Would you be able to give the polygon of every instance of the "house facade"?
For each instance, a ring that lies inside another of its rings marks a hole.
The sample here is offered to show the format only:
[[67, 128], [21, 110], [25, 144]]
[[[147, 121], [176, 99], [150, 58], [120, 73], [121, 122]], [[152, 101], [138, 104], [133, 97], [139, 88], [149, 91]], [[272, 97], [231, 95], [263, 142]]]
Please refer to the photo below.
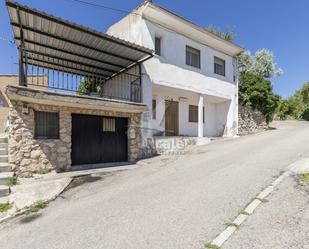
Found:
[[144, 76], [143, 89], [144, 102], [148, 107], [149, 111], [143, 114], [143, 123], [145, 134], [150, 137], [154, 135], [207, 137], [228, 136], [233, 136], [237, 134], [238, 120], [238, 100], [237, 89], [238, 71], [236, 57], [244, 49], [218, 37], [177, 15], [147, 0], [131, 13], [110, 27], [106, 33], [138, 44], [155, 50], [155, 56], [149, 60], [143, 63], [142, 72]]
[[7, 5], [14, 36], [20, 56], [18, 84], [5, 80], [2, 92], [7, 101], [9, 124], [9, 162], [15, 171], [20, 172], [44, 169], [61, 171], [84, 165], [92, 166], [98, 164], [132, 162], [157, 152], [153, 142], [154, 136], [183, 136], [197, 137], [232, 136], [237, 133], [237, 65], [235, 57], [243, 49], [218, 37], [180, 17], [150, 2], [144, 3], [109, 29], [105, 34], [19, 4], [8, 1]]

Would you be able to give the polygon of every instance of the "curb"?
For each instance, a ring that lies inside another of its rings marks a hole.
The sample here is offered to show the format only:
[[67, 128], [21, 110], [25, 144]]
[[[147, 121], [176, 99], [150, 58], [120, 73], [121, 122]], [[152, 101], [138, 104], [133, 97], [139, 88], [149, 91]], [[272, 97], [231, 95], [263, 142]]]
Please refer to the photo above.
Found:
[[[22, 209], [10, 214], [8, 214], [0, 219], [0, 224], [9, 220], [18, 216], [25, 214], [27, 210], [25, 209], [27, 208], [24, 208]], [[72, 182], [73, 178], [69, 178], [69, 180], [67, 182], [58, 194], [57, 194], [51, 198], [46, 200], [46, 201], [50, 202], [56, 200], [66, 189], [70, 184]]]
[[215, 239], [213, 239], [211, 243], [205, 246], [206, 248], [210, 248], [214, 247], [219, 248], [231, 237], [241, 224], [245, 222], [250, 215], [252, 215], [259, 205], [260, 206], [263, 202], [261, 201], [271, 194], [280, 183], [292, 174], [292, 171], [289, 169], [283, 173], [277, 178], [267, 187], [256, 196], [245, 208], [242, 212], [243, 212], [236, 217], [233, 222], [228, 225], [225, 230], [218, 235]]

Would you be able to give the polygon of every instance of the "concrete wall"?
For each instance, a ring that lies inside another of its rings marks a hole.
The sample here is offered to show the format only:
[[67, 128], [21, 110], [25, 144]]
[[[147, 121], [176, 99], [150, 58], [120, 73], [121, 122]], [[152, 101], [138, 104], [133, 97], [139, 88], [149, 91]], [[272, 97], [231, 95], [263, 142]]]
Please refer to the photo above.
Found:
[[[232, 57], [214, 49], [190, 39], [185, 36], [149, 21], [144, 19], [140, 16], [130, 14], [109, 28], [107, 32], [110, 34], [135, 43], [154, 49], [154, 40], [156, 35], [161, 37], [162, 43], [161, 49], [162, 53], [161, 57], [156, 55], [151, 59], [143, 63], [143, 73], [148, 76], [143, 78], [143, 100], [148, 106], [150, 111], [151, 109], [152, 94], [149, 93], [153, 87], [149, 86], [154, 84], [183, 90], [182, 96], [186, 91], [204, 94], [202, 95], [216, 97], [221, 99], [222, 104], [213, 106], [210, 103], [207, 111], [208, 117], [216, 113], [216, 117], [212, 118], [209, 125], [206, 134], [221, 134], [227, 136], [231, 136], [236, 135], [238, 119], [237, 110], [238, 99], [237, 96], [237, 87], [234, 81], [236, 63]], [[186, 56], [186, 45], [199, 49], [201, 54], [201, 68], [199, 69], [186, 65], [185, 54]], [[214, 55], [226, 61], [226, 76], [221, 76], [214, 73]], [[183, 132], [193, 134], [195, 124], [185, 124], [187, 127], [183, 129]], [[146, 124], [151, 116], [151, 111], [147, 115], [144, 115], [144, 125], [148, 127], [152, 125]], [[154, 123], [154, 129], [158, 129], [158, 124]], [[183, 120], [183, 115], [179, 117]]]
[[[152, 128], [154, 134], [163, 134], [165, 127], [165, 100], [171, 100], [179, 102], [179, 134], [186, 136], [198, 136], [198, 123], [193, 122], [189, 122], [189, 105], [198, 105], [198, 94], [193, 92], [183, 91], [172, 88], [155, 85], [153, 88], [153, 96], [152, 98], [156, 100], [157, 104], [156, 115], [156, 119], [152, 119]], [[204, 136], [215, 137], [224, 135], [225, 130], [227, 121], [227, 116], [229, 109], [230, 101], [224, 101], [220, 99], [214, 99], [205, 95], [204, 100], [204, 112], [205, 117], [204, 130]]]

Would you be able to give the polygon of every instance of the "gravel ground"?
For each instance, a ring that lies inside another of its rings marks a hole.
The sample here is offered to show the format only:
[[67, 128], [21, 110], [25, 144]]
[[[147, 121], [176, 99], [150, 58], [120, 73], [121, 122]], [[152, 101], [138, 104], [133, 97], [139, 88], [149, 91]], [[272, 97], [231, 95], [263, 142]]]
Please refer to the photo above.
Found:
[[247, 220], [232, 236], [222, 247], [224, 249], [266, 249], [264, 248], [279, 249], [285, 248], [292, 249], [309, 249], [309, 186], [305, 187], [299, 187], [295, 176], [286, 179], [278, 188], [271, 196], [267, 198], [270, 202], [264, 203], [258, 207], [255, 213], [247, 219]]
[[154, 162], [136, 169], [113, 174], [100, 176], [70, 190], [44, 210], [37, 215], [28, 217], [20, 217], [0, 226], [0, 248], [11, 249], [117, 249], [196, 249], [204, 248], [205, 243], [209, 242], [225, 228], [225, 223], [237, 215], [250, 199], [259, 192], [292, 163], [304, 157], [309, 157], [309, 122], [280, 122], [275, 124], [278, 129], [226, 141], [218, 141], [205, 146], [196, 147], [190, 154], [171, 157], [167, 160], [163, 157], [154, 158]]

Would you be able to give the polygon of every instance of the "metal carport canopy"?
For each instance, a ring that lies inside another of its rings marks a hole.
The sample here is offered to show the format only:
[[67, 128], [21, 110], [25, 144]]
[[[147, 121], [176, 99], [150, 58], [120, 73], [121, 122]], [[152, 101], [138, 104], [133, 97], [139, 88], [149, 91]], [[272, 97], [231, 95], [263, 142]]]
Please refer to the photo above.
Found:
[[78, 74], [86, 76], [98, 76], [107, 79], [120, 73], [152, 57], [153, 55], [153, 50], [120, 39], [109, 35], [71, 22], [20, 4], [15, 2], [6, 1], [7, 6], [16, 44], [23, 52], [23, 61], [36, 66], [49, 68], [74, 74]]

